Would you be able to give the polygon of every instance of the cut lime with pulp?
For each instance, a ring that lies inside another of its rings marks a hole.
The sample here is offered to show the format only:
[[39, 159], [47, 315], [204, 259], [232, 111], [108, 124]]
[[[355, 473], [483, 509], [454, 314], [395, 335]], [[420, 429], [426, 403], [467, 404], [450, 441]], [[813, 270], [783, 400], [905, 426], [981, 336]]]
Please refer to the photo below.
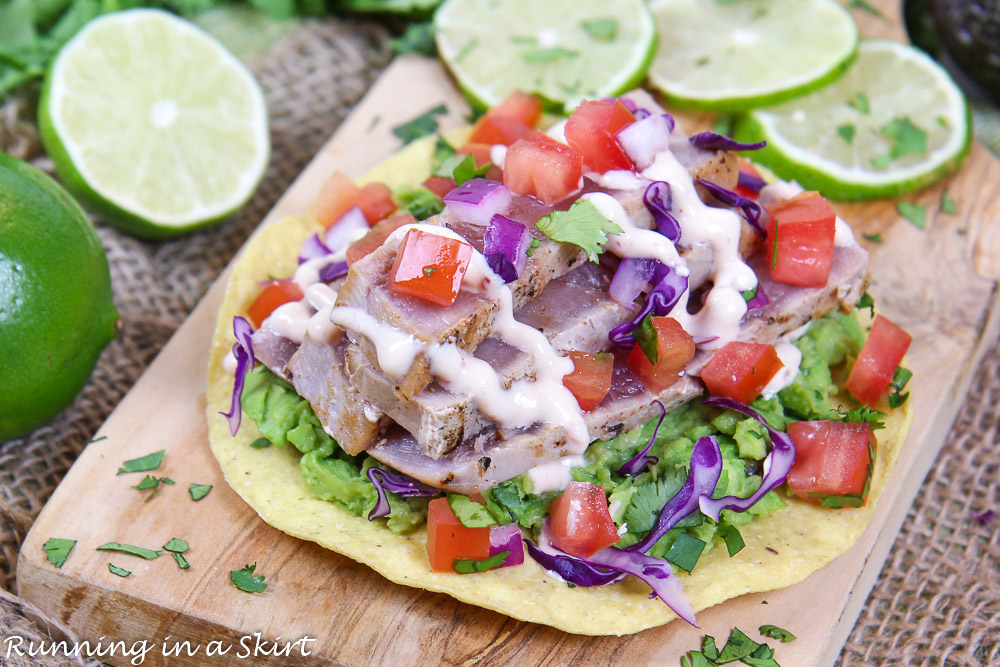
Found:
[[434, 27], [439, 53], [473, 103], [482, 107], [497, 105], [514, 89], [538, 94], [553, 106], [572, 108], [581, 99], [618, 95], [638, 85], [643, 79], [655, 49], [656, 37], [655, 26], [643, 0], [621, 0], [611, 3], [601, 0], [565, 0], [540, 2], [533, 0], [446, 0], [435, 13]]
[[125, 231], [146, 238], [167, 238], [214, 222], [234, 212], [250, 197], [263, 175], [270, 153], [266, 107], [260, 88], [246, 68], [217, 41], [188, 22], [163, 11], [139, 9], [109, 14], [87, 24], [60, 52], [47, 75], [39, 108], [39, 123], [44, 143], [62, 182], [90, 208]]
[[892, 41], [863, 41], [856, 61], [840, 79], [825, 88], [781, 105], [759, 110], [737, 120], [734, 135], [743, 140], [766, 140], [768, 145], [752, 157], [779, 175], [837, 200], [856, 200], [899, 196], [923, 188], [957, 169], [968, 152], [971, 136], [967, 103], [961, 91], [943, 69], [920, 50]]
[[655, 0], [650, 7], [659, 32], [659, 45], [649, 72], [649, 81], [677, 106], [719, 111], [736, 112], [783, 101], [817, 88], [837, 77], [854, 57], [858, 42], [858, 29], [851, 15], [835, 0], [741, 0], [734, 2], [707, 0]]

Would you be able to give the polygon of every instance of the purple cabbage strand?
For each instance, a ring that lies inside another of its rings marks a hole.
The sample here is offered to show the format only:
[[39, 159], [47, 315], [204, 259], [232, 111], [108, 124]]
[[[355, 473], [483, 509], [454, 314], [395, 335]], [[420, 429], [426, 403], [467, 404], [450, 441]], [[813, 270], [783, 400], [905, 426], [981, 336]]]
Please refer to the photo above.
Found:
[[240, 316], [235, 316], [233, 323], [233, 329], [236, 341], [232, 349], [236, 362], [236, 369], [234, 375], [234, 385], [229, 413], [218, 412], [228, 419], [231, 435], [235, 436], [239, 429], [242, 415], [241, 399], [246, 375], [254, 367], [254, 355], [251, 336], [253, 332], [253, 328], [246, 319]]
[[681, 228], [677, 220], [670, 212], [672, 205], [672, 198], [670, 185], [662, 181], [655, 181], [646, 187], [643, 196], [643, 202], [654, 218], [658, 231], [672, 242], [677, 243], [681, 237]]
[[666, 415], [666, 407], [658, 400], [653, 402], [660, 408], [661, 414], [651, 437], [648, 443], [638, 454], [623, 465], [618, 472], [622, 475], [636, 475], [644, 471], [648, 466], [657, 464], [659, 461], [658, 457], [652, 456], [648, 456], [648, 452], [656, 441], [658, 431], [664, 420]]
[[755, 193], [760, 193], [763, 188], [767, 185], [766, 181], [760, 177], [740, 170], [738, 178], [738, 185], [743, 187]]
[[631, 319], [615, 327], [609, 334], [609, 338], [613, 344], [625, 347], [635, 345], [634, 331], [648, 315], [661, 316], [667, 315], [679, 301], [681, 296], [688, 286], [688, 278], [680, 275], [669, 267], [659, 263], [654, 274], [654, 286], [647, 295], [642, 306]]
[[412, 497], [432, 497], [442, 494], [441, 490], [422, 483], [397, 471], [373, 466], [367, 469], [366, 475], [375, 488], [377, 495], [377, 502], [368, 515], [369, 521], [390, 515], [391, 509], [385, 491], [396, 493], [405, 498]]
[[331, 262], [320, 269], [318, 276], [321, 281], [325, 282], [329, 282], [348, 274], [349, 269], [347, 261], [342, 260], [342, 261]]
[[698, 179], [697, 183], [706, 189], [714, 197], [727, 206], [740, 209], [748, 223], [762, 236], [766, 236], [766, 231], [760, 221], [762, 210], [759, 204], [754, 200], [744, 197], [704, 179]]
[[765, 140], [757, 143], [745, 143], [739, 142], [727, 136], [710, 131], [706, 131], [694, 135], [689, 138], [690, 143], [698, 148], [717, 150], [744, 151], [749, 151], [762, 149], [767, 145]]

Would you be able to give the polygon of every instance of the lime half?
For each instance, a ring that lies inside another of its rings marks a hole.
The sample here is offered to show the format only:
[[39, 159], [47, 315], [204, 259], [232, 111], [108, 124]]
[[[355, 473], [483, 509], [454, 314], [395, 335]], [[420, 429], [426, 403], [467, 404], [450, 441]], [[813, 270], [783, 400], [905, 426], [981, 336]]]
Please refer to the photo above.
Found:
[[859, 38], [857, 26], [849, 13], [836, 0], [741, 0], [734, 2], [707, 0], [656, 0], [650, 5], [659, 33], [659, 45], [649, 72], [650, 82], [677, 106], [719, 111], [736, 112], [783, 101], [817, 88], [836, 78], [847, 66], [855, 54]]
[[571, 108], [581, 99], [618, 95], [638, 85], [643, 79], [655, 49], [656, 37], [655, 26], [643, 0], [567, 0], [549, 1], [527, 0], [446, 0], [436, 12], [434, 22], [436, 38], [440, 54], [474, 104], [483, 107], [496, 105], [515, 89], [538, 94], [554, 106]]
[[920, 50], [892, 41], [863, 41], [856, 60], [842, 78], [824, 88], [790, 102], [756, 111], [738, 120], [734, 134], [744, 140], [767, 140], [767, 147], [753, 154], [753, 159], [771, 168], [777, 174], [837, 200], [855, 200], [898, 196], [929, 185], [958, 168], [970, 148], [971, 130], [968, 107], [963, 94], [944, 70]]
[[163, 11], [139, 9], [109, 14], [90, 22], [61, 50], [48, 73], [39, 107], [39, 122], [45, 146], [66, 186], [93, 210], [126, 231], [149, 239], [171, 236], [214, 222], [235, 211], [250, 197], [263, 175], [270, 154], [266, 106], [261, 90], [248, 70], [216, 40], [190, 23]]

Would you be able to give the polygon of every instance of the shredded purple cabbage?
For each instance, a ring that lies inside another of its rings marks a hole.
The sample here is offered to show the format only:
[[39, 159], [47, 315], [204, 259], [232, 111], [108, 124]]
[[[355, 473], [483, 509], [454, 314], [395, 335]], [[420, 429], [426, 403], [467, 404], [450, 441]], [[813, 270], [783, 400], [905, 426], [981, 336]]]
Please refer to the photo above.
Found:
[[675, 271], [659, 262], [654, 275], [654, 286], [647, 295], [642, 306], [631, 319], [615, 327], [609, 334], [610, 342], [623, 347], [628, 347], [635, 344], [635, 339], [633, 333], [647, 315], [666, 316], [678, 302], [681, 296], [688, 286], [688, 280], [686, 276], [681, 276]]
[[697, 134], [689, 138], [691, 144], [698, 148], [717, 150], [747, 151], [763, 149], [766, 145], [766, 141], [751, 144], [739, 142], [727, 136], [719, 134], [714, 132], [706, 131]]
[[762, 210], [759, 204], [754, 200], [744, 197], [704, 179], [698, 179], [697, 183], [707, 189], [714, 197], [727, 206], [740, 209], [749, 224], [762, 236], [766, 236], [766, 231], [760, 221]]
[[320, 238], [318, 233], [314, 233], [304, 242], [299, 252], [298, 261], [300, 265], [310, 260], [330, 254], [331, 250]]
[[235, 316], [233, 323], [233, 330], [236, 338], [236, 342], [232, 349], [236, 362], [236, 369], [234, 375], [234, 386], [232, 395], [230, 411], [226, 413], [220, 411], [219, 413], [228, 419], [231, 435], [235, 436], [239, 429], [242, 415], [241, 400], [246, 374], [254, 367], [254, 355], [251, 336], [254, 330], [247, 320], [240, 316]]
[[677, 220], [670, 212], [672, 205], [671, 187], [668, 183], [661, 181], [655, 181], [646, 187], [643, 196], [643, 202], [654, 218], [658, 231], [672, 242], [677, 243], [681, 236], [681, 228]]
[[666, 409], [662, 402], [657, 400], [653, 402], [660, 408], [661, 414], [649, 442], [638, 454], [623, 465], [618, 472], [622, 475], [636, 475], [644, 471], [648, 466], [657, 464], [659, 460], [656, 456], [648, 456], [648, 452], [656, 441], [658, 431], [664, 420], [666, 415]]
[[581, 587], [589, 587], [609, 585], [621, 580], [624, 576], [617, 572], [603, 572], [579, 558], [565, 554], [557, 554], [544, 551], [529, 540], [525, 539], [529, 555], [545, 569], [556, 574], [565, 581]]
[[345, 275], [348, 273], [349, 269], [347, 262], [343, 260], [340, 261], [332, 262], [322, 267], [319, 272], [318, 277], [323, 282], [329, 282]]
[[760, 177], [745, 172], [741, 170], [738, 177], [738, 185], [743, 187], [751, 191], [759, 194], [763, 188], [767, 185], [766, 181]]
[[614, 547], [607, 547], [592, 555], [586, 562], [592, 565], [635, 576], [643, 581], [653, 589], [650, 598], [658, 597], [681, 618], [693, 626], [697, 627], [694, 611], [678, 578], [673, 574], [673, 569], [667, 561], [643, 554], [624, 550]]
[[377, 502], [368, 515], [369, 521], [389, 515], [391, 510], [385, 491], [396, 493], [405, 498], [412, 497], [432, 497], [442, 494], [441, 490], [422, 483], [397, 471], [371, 466], [367, 471], [366, 475], [375, 488], [377, 495]]
[[526, 263], [526, 255], [531, 236], [527, 227], [521, 223], [498, 213], [491, 217], [484, 236], [484, 255], [490, 268], [507, 283], [517, 280]]
[[722, 455], [716, 436], [704, 436], [696, 442], [691, 458], [690, 472], [683, 486], [663, 507], [653, 527], [643, 539], [635, 544], [625, 548], [626, 551], [646, 552], [661, 538], [679, 522], [699, 508], [699, 503], [702, 498], [711, 498], [718, 484], [722, 468]]
[[635, 299], [639, 296], [653, 278], [657, 267], [661, 265], [658, 260], [647, 258], [639, 258], [627, 257], [621, 261], [615, 272], [609, 287], [609, 294], [618, 303], [629, 308], [633, 307]]
[[729, 496], [717, 499], [702, 497], [700, 504], [701, 511], [717, 522], [723, 508], [743, 513], [769, 492], [780, 486], [785, 480], [795, 460], [796, 452], [794, 444], [790, 436], [771, 427], [763, 416], [748, 406], [733, 399], [721, 397], [710, 397], [702, 402], [703, 405], [729, 409], [751, 417], [763, 424], [768, 430], [773, 447], [763, 462], [763, 477], [760, 487], [748, 498]]
[[762, 285], [758, 282], [755, 296], [747, 302], [747, 307], [748, 311], [756, 310], [764, 307], [770, 304], [770, 299], [764, 291]]

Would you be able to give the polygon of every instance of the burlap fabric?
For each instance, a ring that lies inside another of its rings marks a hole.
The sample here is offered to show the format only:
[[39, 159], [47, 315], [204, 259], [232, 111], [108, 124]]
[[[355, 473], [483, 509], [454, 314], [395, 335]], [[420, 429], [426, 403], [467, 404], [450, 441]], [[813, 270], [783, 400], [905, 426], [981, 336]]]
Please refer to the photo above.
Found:
[[[371, 23], [330, 20], [307, 23], [281, 41], [253, 67], [267, 94], [272, 126], [273, 157], [265, 182], [248, 206], [236, 218], [203, 233], [164, 243], [140, 242], [101, 225], [98, 229], [110, 261], [116, 303], [126, 326], [104, 352], [93, 376], [75, 403], [52, 423], [0, 447], [0, 638], [14, 634], [37, 639], [60, 630], [53, 624], [39, 627], [29, 620], [33, 610], [12, 594], [17, 551], [29, 525], [88, 440], [190, 311], [255, 226], [313, 154], [319, 149], [390, 59], [383, 29]], [[1000, 504], [1000, 349], [991, 350], [939, 460], [923, 486], [842, 655], [842, 665], [883, 665], [1000, 664], [1000, 519], [981, 527], [969, 516]], [[0, 149], [46, 167], [31, 115], [32, 100], [9, 100], [0, 110]], [[99, 664], [95, 662], [25, 658], [14, 665]]]

